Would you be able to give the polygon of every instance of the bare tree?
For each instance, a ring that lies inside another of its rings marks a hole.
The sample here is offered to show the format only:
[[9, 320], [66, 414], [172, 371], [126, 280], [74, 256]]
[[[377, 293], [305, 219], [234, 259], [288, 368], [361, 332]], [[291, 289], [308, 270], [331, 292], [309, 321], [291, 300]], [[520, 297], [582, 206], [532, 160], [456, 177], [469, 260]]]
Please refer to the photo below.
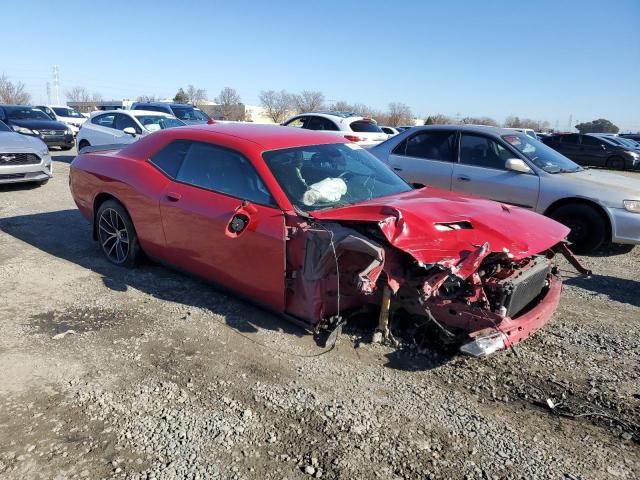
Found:
[[95, 102], [101, 102], [103, 99], [102, 93], [94, 91], [92, 94], [92, 101]]
[[24, 91], [25, 85], [20, 82], [12, 83], [4, 73], [0, 78], [0, 103], [11, 104], [28, 104], [31, 98], [30, 94]]
[[284, 90], [278, 92], [274, 90], [267, 90], [260, 93], [259, 98], [262, 106], [265, 110], [266, 115], [275, 123], [280, 123], [288, 117], [292, 108], [292, 100], [291, 95]]
[[207, 94], [205, 89], [197, 88], [192, 85], [188, 85], [186, 92], [189, 99], [189, 103], [196, 105], [202, 104], [203, 102], [207, 101]]
[[510, 115], [505, 120], [503, 125], [504, 127], [513, 128], [521, 128], [521, 121], [519, 117]]
[[244, 108], [239, 108], [241, 105], [241, 99], [236, 90], [230, 87], [224, 87], [221, 91], [219, 95], [215, 98], [215, 102], [219, 104], [221, 114], [224, 120], [231, 120], [238, 121], [244, 119]]
[[76, 86], [66, 91], [65, 94], [68, 100], [74, 102], [91, 102], [91, 96], [89, 92], [86, 88], [80, 86]]
[[352, 112], [360, 116], [368, 117], [372, 117], [376, 116], [376, 111], [372, 108], [366, 105], [359, 103], [351, 104], [343, 100], [341, 100], [334, 103], [329, 106], [329, 110], [333, 111], [348, 112]]
[[138, 96], [136, 100], [138, 102], [144, 102], [146, 103], [157, 102], [158, 100], [157, 96], [153, 95], [140, 95], [142, 96]]
[[511, 128], [528, 128], [532, 129], [536, 131], [541, 131], [549, 129], [550, 123], [547, 121], [536, 120], [528, 118], [521, 118], [517, 116], [508, 116], [505, 120], [503, 126]]
[[393, 102], [389, 104], [388, 111], [380, 116], [380, 121], [384, 120], [384, 124], [391, 126], [395, 126], [409, 124], [413, 125], [413, 116], [410, 107], [405, 104], [397, 102]]
[[440, 113], [428, 116], [425, 120], [425, 125], [432, 125], [451, 124], [455, 123], [452, 118], [446, 115]]
[[305, 90], [298, 94], [292, 95], [292, 101], [294, 109], [297, 113], [306, 113], [319, 111], [323, 109], [325, 98], [323, 93], [319, 91], [312, 91]]
[[474, 117], [468, 116], [470, 117], [464, 117], [461, 121], [462, 124], [486, 125], [491, 126], [499, 126], [499, 123], [494, 119], [490, 117], [483, 116], [479, 117]]

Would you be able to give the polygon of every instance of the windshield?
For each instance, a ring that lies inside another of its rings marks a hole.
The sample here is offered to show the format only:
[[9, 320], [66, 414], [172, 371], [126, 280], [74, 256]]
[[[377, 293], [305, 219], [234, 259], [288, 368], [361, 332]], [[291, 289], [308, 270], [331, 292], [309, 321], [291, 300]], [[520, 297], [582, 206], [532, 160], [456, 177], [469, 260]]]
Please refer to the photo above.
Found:
[[504, 135], [502, 138], [508, 143], [524, 155], [539, 168], [549, 173], [553, 173], [574, 172], [582, 170], [580, 166], [550, 147], [539, 141], [525, 134], [515, 134], [511, 135]]
[[53, 111], [59, 116], [64, 117], [75, 118], [79, 118], [84, 119], [85, 117], [73, 108], [61, 107], [52, 107]]
[[50, 117], [39, 109], [28, 107], [10, 107], [12, 108], [5, 107], [6, 114], [8, 119], [13, 120], [44, 120], [51, 121]]
[[409, 191], [411, 187], [390, 170], [375, 157], [357, 145], [349, 143], [298, 147], [264, 152], [263, 158], [284, 192], [293, 205], [304, 211], [309, 211], [335, 207], [361, 202], [372, 199]]
[[157, 115], [135, 115], [135, 116], [145, 129], [151, 132], [159, 130], [164, 129], [182, 126], [187, 125], [182, 121], [174, 118]]
[[609, 139], [614, 141], [625, 147], [630, 148], [634, 148], [634, 149], [638, 147], [638, 143], [630, 139], [618, 137], [611, 137], [607, 139]]
[[193, 108], [188, 106], [182, 107], [172, 106], [171, 109], [176, 117], [181, 120], [190, 121], [196, 121], [200, 119]]

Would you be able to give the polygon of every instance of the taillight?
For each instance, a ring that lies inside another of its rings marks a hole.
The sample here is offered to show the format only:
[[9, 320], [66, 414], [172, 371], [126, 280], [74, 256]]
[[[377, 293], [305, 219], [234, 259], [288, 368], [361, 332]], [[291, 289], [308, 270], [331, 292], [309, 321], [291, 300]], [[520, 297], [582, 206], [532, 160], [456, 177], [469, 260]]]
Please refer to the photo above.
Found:
[[344, 138], [350, 141], [355, 142], [363, 141], [363, 139], [357, 136], [353, 135], [344, 135]]
[[215, 121], [211, 118], [209, 117], [207, 121], [207, 125], [208, 124], [210, 125], [215, 123]]

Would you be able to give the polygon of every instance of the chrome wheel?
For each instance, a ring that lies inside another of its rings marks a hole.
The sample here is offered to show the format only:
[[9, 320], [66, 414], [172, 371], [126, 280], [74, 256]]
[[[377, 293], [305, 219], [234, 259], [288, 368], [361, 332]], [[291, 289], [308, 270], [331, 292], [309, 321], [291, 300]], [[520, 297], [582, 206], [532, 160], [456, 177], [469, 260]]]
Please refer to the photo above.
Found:
[[98, 228], [100, 242], [103, 250], [112, 263], [120, 264], [124, 263], [129, 255], [130, 245], [130, 236], [125, 223], [123, 219], [117, 211], [111, 208], [107, 208], [102, 211], [99, 219]]

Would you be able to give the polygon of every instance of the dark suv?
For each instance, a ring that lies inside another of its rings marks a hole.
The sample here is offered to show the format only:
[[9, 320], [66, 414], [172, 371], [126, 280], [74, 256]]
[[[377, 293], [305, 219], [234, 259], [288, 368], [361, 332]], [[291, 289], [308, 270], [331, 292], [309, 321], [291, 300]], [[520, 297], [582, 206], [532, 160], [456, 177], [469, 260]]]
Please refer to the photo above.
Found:
[[46, 114], [42, 111], [31, 106], [21, 105], [0, 105], [0, 121], [2, 121], [14, 131], [21, 134], [31, 136], [38, 137], [49, 147], [54, 146], [59, 147], [63, 150], [69, 150], [75, 146], [74, 134], [66, 124], [53, 120]]
[[187, 124], [202, 124], [213, 123], [212, 119], [205, 113], [201, 110], [189, 104], [158, 102], [149, 103], [137, 102], [132, 105], [132, 110], [139, 110], [154, 111], [166, 113], [173, 115]]
[[601, 136], [586, 134], [575, 134], [571, 133], [551, 136], [542, 140], [544, 143], [580, 165], [584, 165], [605, 166], [613, 169], [640, 168], [640, 154], [632, 148], [621, 145], [609, 140], [605, 137]]

